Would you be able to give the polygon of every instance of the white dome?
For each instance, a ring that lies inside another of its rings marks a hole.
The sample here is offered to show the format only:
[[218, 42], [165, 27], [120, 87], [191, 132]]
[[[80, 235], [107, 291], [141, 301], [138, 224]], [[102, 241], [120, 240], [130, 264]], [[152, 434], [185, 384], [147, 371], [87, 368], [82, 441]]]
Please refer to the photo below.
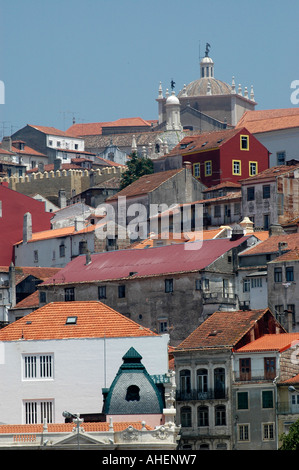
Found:
[[180, 105], [180, 103], [179, 99], [175, 96], [175, 92], [173, 91], [172, 90], [172, 94], [168, 97], [166, 101], [166, 105], [171, 105], [175, 104], [176, 105]]
[[205, 57], [201, 60], [201, 64], [214, 64], [213, 60], [209, 57], [207, 57], [209, 56]]

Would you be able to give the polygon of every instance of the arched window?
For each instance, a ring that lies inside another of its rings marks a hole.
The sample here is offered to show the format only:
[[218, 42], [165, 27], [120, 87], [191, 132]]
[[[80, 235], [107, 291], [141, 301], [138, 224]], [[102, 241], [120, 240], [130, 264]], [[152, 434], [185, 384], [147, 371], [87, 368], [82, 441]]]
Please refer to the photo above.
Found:
[[134, 385], [132, 385], [127, 388], [126, 399], [128, 401], [138, 401], [140, 400], [140, 396], [139, 394], [140, 390], [138, 386]]
[[197, 372], [197, 390], [199, 394], [203, 394], [207, 393], [208, 389], [208, 373], [207, 369], [198, 369]]
[[181, 425], [183, 427], [191, 427], [192, 425], [191, 407], [185, 406], [183, 407], [182, 407], [180, 411]]
[[186, 369], [180, 371], [180, 389], [182, 393], [189, 394], [191, 393], [191, 374], [190, 370]]
[[198, 427], [207, 426], [209, 426], [209, 411], [207, 406], [199, 406], [197, 409], [197, 415], [198, 423]]
[[215, 425], [218, 426], [222, 426], [226, 425], [226, 407], [223, 405], [219, 405], [215, 407]]

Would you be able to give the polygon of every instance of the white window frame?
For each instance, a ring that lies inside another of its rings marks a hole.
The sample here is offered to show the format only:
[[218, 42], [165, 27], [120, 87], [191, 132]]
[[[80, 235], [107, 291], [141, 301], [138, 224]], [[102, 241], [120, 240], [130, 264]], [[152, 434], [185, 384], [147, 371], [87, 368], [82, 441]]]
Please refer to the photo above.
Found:
[[[265, 441], [274, 441], [275, 439], [275, 423], [273, 422], [270, 422], [266, 423], [262, 423], [262, 440]], [[272, 434], [272, 437], [269, 437], [269, 435], [271, 436]], [[272, 427], [272, 431], [271, 429]]]
[[54, 399], [34, 399], [32, 400], [26, 400], [23, 402], [24, 418], [23, 422], [26, 424], [36, 424], [43, 423], [45, 419], [47, 423], [54, 423]]
[[47, 353], [43, 354], [40, 353], [36, 354], [23, 354], [23, 381], [38, 380], [53, 380], [54, 376], [54, 355], [51, 353]]
[[244, 423], [240, 424], [237, 424], [237, 436], [238, 442], [249, 442], [250, 440], [250, 424], [248, 423]]

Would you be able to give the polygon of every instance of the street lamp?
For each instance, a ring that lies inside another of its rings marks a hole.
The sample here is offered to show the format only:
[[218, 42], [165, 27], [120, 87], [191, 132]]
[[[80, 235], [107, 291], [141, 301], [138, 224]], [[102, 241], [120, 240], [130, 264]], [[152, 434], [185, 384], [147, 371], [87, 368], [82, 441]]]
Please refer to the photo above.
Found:
[[298, 392], [299, 394], [299, 390], [298, 390], [293, 386], [289, 386], [288, 389], [290, 392]]
[[79, 431], [80, 425], [83, 421], [83, 419], [80, 419], [80, 415], [78, 414], [73, 414], [67, 411], [65, 411], [62, 413], [63, 417], [68, 418], [73, 418], [73, 422], [76, 424], [77, 432], [77, 438], [78, 450], [80, 450], [79, 435]]

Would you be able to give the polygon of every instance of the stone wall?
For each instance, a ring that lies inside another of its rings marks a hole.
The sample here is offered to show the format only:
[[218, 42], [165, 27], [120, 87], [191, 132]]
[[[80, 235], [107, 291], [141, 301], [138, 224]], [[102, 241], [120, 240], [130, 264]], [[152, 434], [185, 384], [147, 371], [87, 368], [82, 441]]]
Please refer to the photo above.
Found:
[[95, 185], [103, 183], [113, 177], [120, 177], [124, 171], [124, 167], [108, 167], [103, 169], [91, 170], [60, 170], [40, 173], [34, 173], [21, 177], [0, 178], [0, 182], [8, 182], [9, 188], [28, 196], [32, 196], [38, 193], [54, 202], [54, 199], [58, 197], [59, 190], [65, 190], [66, 196], [67, 199], [88, 189], [91, 184]]

